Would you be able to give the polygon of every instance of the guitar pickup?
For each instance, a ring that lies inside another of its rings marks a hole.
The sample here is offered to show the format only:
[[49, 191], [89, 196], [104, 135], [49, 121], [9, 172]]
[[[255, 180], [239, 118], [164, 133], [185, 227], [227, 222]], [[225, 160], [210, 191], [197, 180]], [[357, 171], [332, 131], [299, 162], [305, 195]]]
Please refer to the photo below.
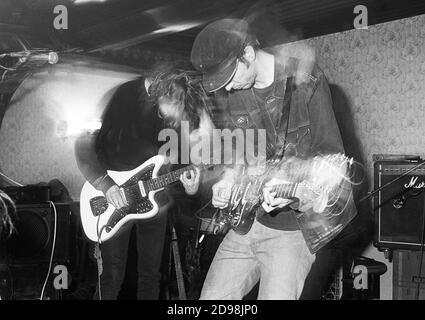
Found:
[[144, 181], [139, 180], [138, 183], [138, 187], [139, 185], [140, 192], [143, 197], [147, 197], [145, 196], [147, 195], [145, 189], [143, 182]]
[[125, 193], [124, 188], [120, 187], [122, 188], [119, 188], [119, 190], [124, 201], [127, 203], [127, 199]]

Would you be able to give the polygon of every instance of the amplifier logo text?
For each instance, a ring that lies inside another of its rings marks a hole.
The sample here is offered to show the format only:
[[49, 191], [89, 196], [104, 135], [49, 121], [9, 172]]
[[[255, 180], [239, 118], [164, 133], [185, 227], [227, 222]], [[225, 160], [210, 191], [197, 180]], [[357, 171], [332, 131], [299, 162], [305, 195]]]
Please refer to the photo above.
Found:
[[418, 177], [412, 176], [410, 182], [404, 185], [405, 188], [409, 188], [420, 189], [425, 188], [425, 181], [422, 181], [418, 183]]

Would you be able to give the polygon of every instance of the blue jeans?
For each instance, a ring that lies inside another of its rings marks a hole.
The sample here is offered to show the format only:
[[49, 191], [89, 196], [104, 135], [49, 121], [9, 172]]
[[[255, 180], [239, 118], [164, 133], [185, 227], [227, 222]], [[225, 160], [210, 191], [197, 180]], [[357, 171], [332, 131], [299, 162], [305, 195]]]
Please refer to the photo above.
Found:
[[206, 277], [201, 294], [200, 300], [215, 300], [224, 299], [241, 300], [252, 288], [260, 280], [258, 300], [297, 300], [301, 294], [305, 280], [316, 257], [310, 253], [300, 231], [285, 231], [268, 228], [255, 220], [251, 230], [245, 235], [240, 235], [230, 230], [223, 240], [218, 249]]

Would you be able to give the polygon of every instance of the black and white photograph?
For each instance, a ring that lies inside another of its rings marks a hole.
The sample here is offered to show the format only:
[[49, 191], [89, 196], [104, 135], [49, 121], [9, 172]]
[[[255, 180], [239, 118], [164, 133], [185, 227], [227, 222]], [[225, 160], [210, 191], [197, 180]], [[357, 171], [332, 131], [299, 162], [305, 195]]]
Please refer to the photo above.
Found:
[[[47, 300], [53, 301], [138, 300], [161, 301], [147, 306], [157, 317], [191, 318], [234, 316], [248, 319], [265, 317], [265, 310], [281, 310], [283, 301], [368, 300], [425, 300], [425, 0], [0, 0], [0, 301]], [[281, 301], [270, 306], [258, 300]]]

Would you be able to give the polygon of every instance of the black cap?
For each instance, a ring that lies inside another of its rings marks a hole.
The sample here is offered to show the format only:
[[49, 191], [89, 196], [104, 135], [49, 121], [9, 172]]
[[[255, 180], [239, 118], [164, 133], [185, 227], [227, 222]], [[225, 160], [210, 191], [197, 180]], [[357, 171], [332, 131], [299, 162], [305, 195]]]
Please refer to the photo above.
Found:
[[206, 26], [197, 36], [194, 42], [191, 53], [191, 61], [195, 69], [203, 73], [203, 83], [205, 90], [212, 92], [222, 88], [232, 77], [236, 71], [237, 63], [237, 59], [242, 52], [248, 33], [248, 23], [240, 19], [220, 19]]

